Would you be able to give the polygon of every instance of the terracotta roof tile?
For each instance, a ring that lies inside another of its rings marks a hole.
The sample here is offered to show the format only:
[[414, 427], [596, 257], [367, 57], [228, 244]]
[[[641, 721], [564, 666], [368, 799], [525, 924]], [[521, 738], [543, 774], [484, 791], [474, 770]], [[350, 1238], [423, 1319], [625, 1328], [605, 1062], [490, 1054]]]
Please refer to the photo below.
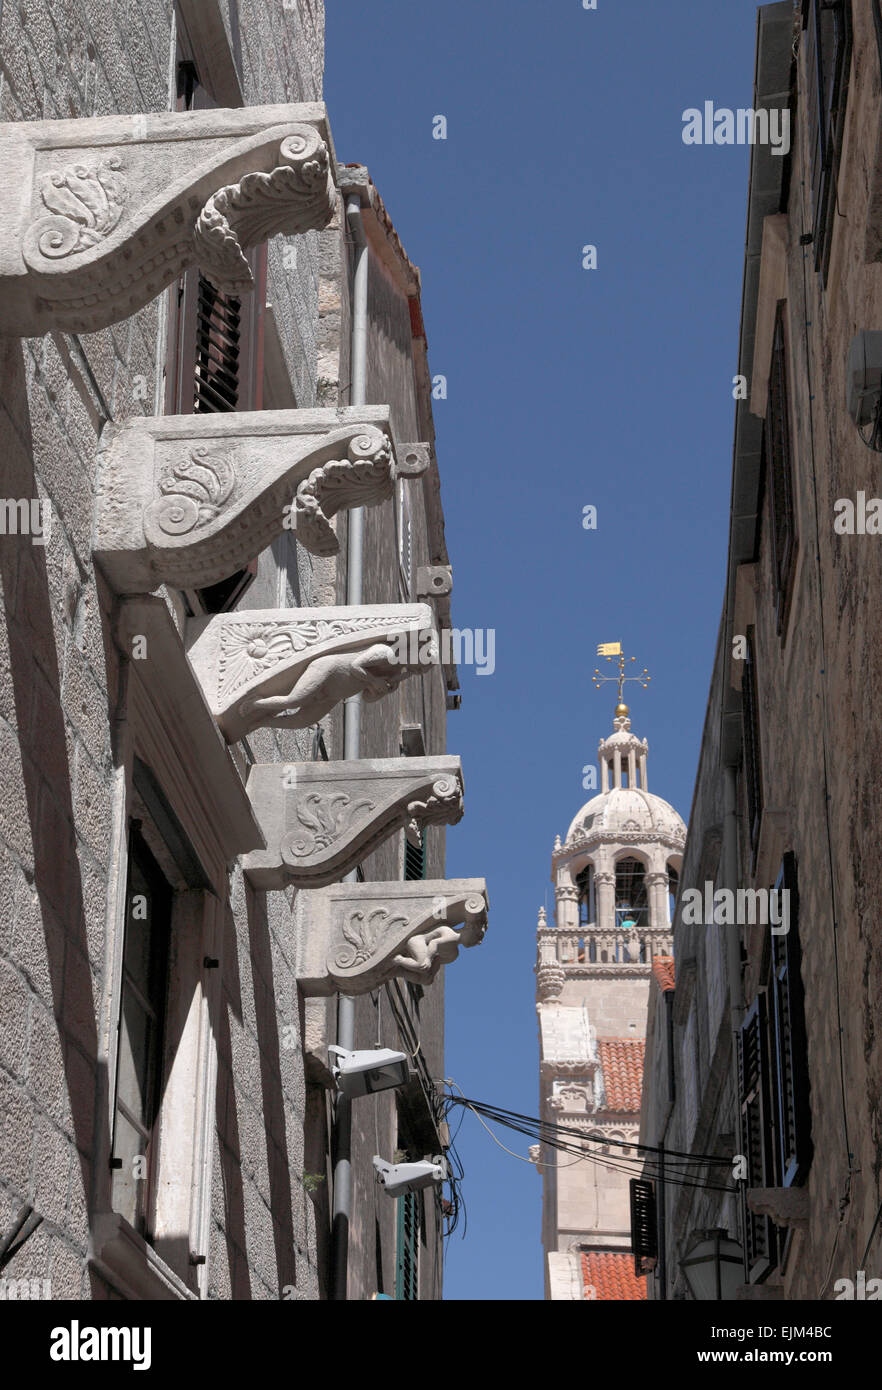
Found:
[[641, 1106], [642, 1083], [644, 1067], [645, 1040], [629, 1039], [599, 1039], [597, 1044], [607, 1099], [606, 1110], [639, 1113]]
[[636, 1276], [633, 1255], [629, 1253], [595, 1252], [583, 1252], [581, 1258], [583, 1285], [587, 1298], [595, 1298], [600, 1301], [646, 1301], [646, 1276]]
[[652, 973], [663, 992], [675, 989], [675, 964], [673, 958], [659, 956], [654, 958], [652, 965]]

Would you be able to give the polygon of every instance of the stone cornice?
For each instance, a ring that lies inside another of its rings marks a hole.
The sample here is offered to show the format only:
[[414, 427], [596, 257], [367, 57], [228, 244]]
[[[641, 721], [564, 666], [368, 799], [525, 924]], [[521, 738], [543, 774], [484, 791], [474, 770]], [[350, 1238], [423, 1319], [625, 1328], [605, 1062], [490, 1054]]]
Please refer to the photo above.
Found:
[[308, 996], [342, 993], [354, 995], [369, 993], [393, 978], [427, 986], [434, 980], [442, 966], [456, 960], [459, 948], [479, 945], [487, 928], [487, 887], [482, 879], [342, 884], [299, 893], [296, 902], [296, 974], [301, 991]]
[[255, 764], [249, 770], [247, 791], [268, 847], [243, 858], [243, 870], [257, 888], [319, 887], [338, 881], [379, 845], [403, 827], [412, 841], [418, 844], [424, 827], [430, 824], [455, 824], [463, 815], [463, 789], [460, 759], [451, 756], [289, 764]]
[[189, 267], [196, 265], [218, 288], [239, 296], [253, 287], [245, 250], [279, 233], [291, 235], [326, 227], [336, 209], [335, 165], [324, 105], [317, 103], [0, 124], [0, 171], [7, 194], [0, 209], [0, 334], [32, 337], [51, 331], [92, 332], [132, 316]]
[[559, 849], [555, 848], [552, 853], [552, 865], [603, 845], [610, 845], [618, 847], [662, 844], [670, 847], [678, 853], [685, 847], [686, 835], [669, 834], [655, 831], [631, 831], [598, 829], [591, 832], [588, 836], [564, 842]]
[[241, 611], [189, 621], [186, 634], [188, 655], [221, 730], [231, 743], [259, 727], [304, 728], [317, 724], [335, 706], [358, 692], [370, 703], [386, 696], [411, 674], [438, 660], [437, 636], [428, 604]]
[[245, 565], [288, 527], [313, 554], [334, 555], [339, 547], [331, 519], [340, 509], [375, 505], [391, 498], [396, 475], [418, 476], [428, 462], [425, 445], [393, 446], [388, 406], [358, 408], [141, 418], [106, 426], [100, 441], [94, 555], [118, 593], [149, 592], [164, 583], [181, 588], [209, 587]]

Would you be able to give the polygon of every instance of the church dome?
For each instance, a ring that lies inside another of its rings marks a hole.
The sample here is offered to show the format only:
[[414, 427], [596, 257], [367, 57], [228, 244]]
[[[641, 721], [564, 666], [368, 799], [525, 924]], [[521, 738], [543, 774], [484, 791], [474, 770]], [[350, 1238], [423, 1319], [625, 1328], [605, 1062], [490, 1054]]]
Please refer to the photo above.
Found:
[[677, 811], [664, 799], [639, 788], [618, 787], [596, 796], [581, 809], [572, 822], [566, 838], [568, 844], [601, 832], [614, 835], [639, 833], [658, 834], [677, 841], [686, 837], [686, 826]]

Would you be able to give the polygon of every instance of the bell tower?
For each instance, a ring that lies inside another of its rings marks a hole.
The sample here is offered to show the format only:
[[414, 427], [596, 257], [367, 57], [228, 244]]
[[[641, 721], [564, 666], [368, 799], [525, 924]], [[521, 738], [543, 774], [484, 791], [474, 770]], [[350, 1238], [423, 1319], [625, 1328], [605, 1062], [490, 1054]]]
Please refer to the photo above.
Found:
[[620, 643], [599, 648], [600, 654], [620, 660], [616, 677], [594, 676], [599, 688], [608, 678], [617, 681], [619, 695], [611, 734], [599, 743], [600, 792], [577, 813], [563, 841], [558, 835], [551, 858], [555, 903], [552, 923], [541, 908], [537, 928], [537, 1007], [540, 1048], [540, 1115], [544, 1122], [565, 1127], [568, 1153], [544, 1143], [533, 1150], [543, 1182], [543, 1239], [547, 1299], [587, 1298], [634, 1299], [645, 1297], [644, 1280], [636, 1278], [630, 1248], [629, 1174], [620, 1171], [622, 1157], [634, 1158], [638, 1133], [649, 981], [654, 962], [669, 964], [672, 948], [672, 910], [686, 837], [686, 825], [671, 805], [648, 791], [648, 743], [634, 735], [622, 688], [629, 678], [648, 685], [648, 674], [628, 678]]

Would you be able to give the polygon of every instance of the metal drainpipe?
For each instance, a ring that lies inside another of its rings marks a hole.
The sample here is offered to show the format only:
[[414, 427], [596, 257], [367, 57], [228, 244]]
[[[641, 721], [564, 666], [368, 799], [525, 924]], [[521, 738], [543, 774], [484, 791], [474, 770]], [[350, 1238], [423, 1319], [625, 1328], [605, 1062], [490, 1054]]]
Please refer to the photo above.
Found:
[[[333, 1281], [331, 1295], [333, 1301], [346, 1301], [348, 1292], [348, 1255], [352, 1192], [351, 1151], [352, 1121], [351, 1100], [338, 1093], [335, 1110], [335, 1151], [333, 1186], [332, 1260]], [[350, 406], [363, 406], [366, 402], [366, 370], [368, 303], [368, 248], [362, 220], [361, 198], [357, 195], [347, 197], [346, 216], [356, 249], [353, 283], [353, 315], [351, 341], [351, 367]], [[346, 605], [362, 604], [363, 576], [363, 534], [364, 508], [355, 508], [348, 513]], [[344, 704], [343, 758], [356, 761], [360, 755], [360, 695], [353, 695]], [[353, 1051], [355, 1039], [355, 1001], [351, 996], [339, 995], [337, 1015], [337, 1046]], [[352, 870], [343, 881], [357, 882], [357, 872]]]

